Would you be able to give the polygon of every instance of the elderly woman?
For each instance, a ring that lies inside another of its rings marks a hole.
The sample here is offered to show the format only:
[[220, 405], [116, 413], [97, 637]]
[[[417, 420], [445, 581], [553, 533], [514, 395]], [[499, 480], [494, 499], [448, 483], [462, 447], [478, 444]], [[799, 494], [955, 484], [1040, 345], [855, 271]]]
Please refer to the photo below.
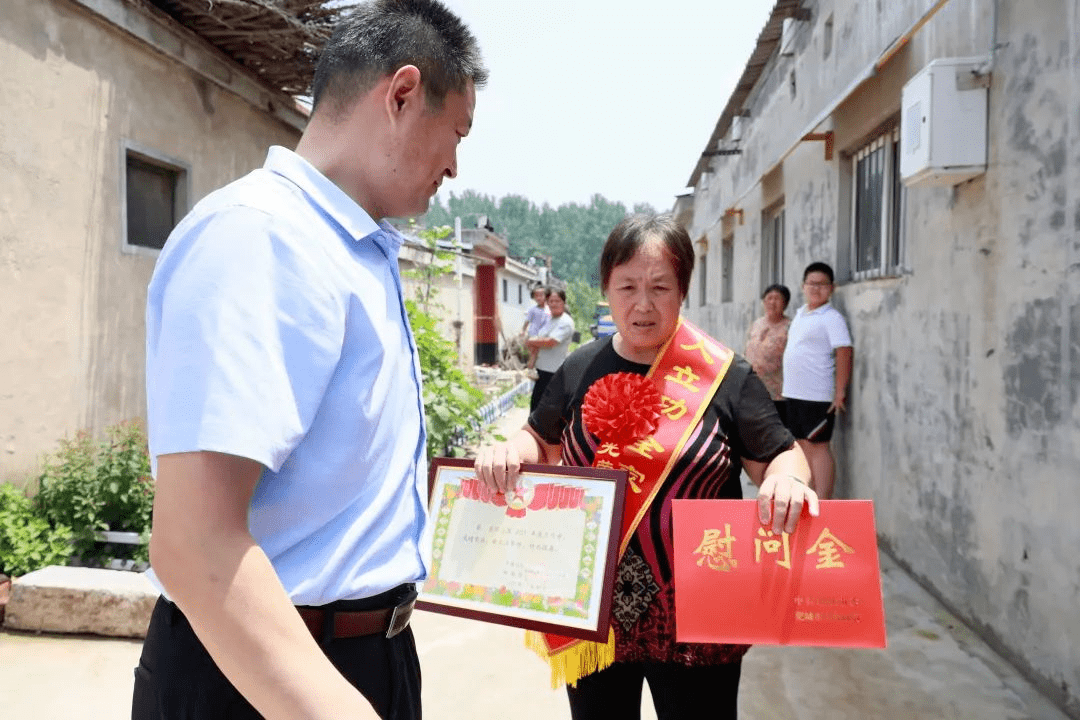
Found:
[[774, 284], [767, 287], [762, 296], [764, 315], [753, 322], [748, 333], [745, 349], [745, 357], [757, 375], [761, 378], [774, 402], [782, 419], [784, 418], [784, 400], [782, 394], [782, 380], [783, 358], [791, 319], [784, 314], [790, 300], [790, 290], [782, 284]]
[[[597, 466], [606, 455], [629, 450], [636, 438], [602, 442], [593, 431], [601, 428], [597, 409], [586, 396], [591, 388], [632, 387], [635, 397], [655, 395], [659, 379], [677, 372], [712, 397], [695, 413], [660, 413], [655, 436], [673, 428], [686, 442], [664, 450], [674, 462], [661, 462], [626, 496], [652, 498], [635, 516], [640, 520], [626, 530], [613, 603], [613, 647], [598, 644], [568, 660], [560, 647], [529, 642], [552, 663], [554, 677], [566, 677], [572, 718], [639, 719], [643, 680], [648, 680], [659, 720], [697, 717], [707, 707], [711, 718], [735, 718], [741, 659], [748, 646], [676, 643], [672, 557], [671, 502], [676, 499], [741, 499], [740, 471], [744, 462], [758, 489], [759, 518], [776, 533], [794, 530], [804, 505], [816, 516], [818, 499], [806, 483], [810, 473], [804, 456], [778, 417], [767, 391], [747, 363], [679, 317], [688, 288], [695, 256], [689, 236], [670, 216], [636, 215], [625, 219], [613, 229], [603, 249], [600, 263], [601, 281], [617, 330], [613, 336], [588, 343], [571, 354], [554, 375], [526, 426], [507, 442], [480, 448], [476, 462], [477, 477], [497, 491], [514, 488], [521, 462]], [[739, 612], [718, 600], [717, 612]]]
[[537, 350], [534, 366], [537, 374], [531, 398], [530, 412], [535, 410], [549, 382], [566, 357], [575, 328], [574, 321], [566, 310], [566, 292], [560, 289], [553, 289], [548, 291], [546, 302], [550, 315], [537, 334], [526, 341], [526, 346], [531, 350]]

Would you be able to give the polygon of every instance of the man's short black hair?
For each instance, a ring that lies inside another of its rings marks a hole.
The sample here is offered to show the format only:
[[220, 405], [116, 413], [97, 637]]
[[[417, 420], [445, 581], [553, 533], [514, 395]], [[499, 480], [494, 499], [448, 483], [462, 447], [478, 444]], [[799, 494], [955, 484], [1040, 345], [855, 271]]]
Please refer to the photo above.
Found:
[[373, 0], [355, 7], [337, 27], [323, 49], [312, 80], [313, 112], [322, 105], [331, 113], [340, 113], [347, 104], [369, 90], [382, 78], [394, 73], [403, 66], [414, 65], [419, 69], [427, 103], [431, 109], [440, 109], [448, 92], [464, 92], [470, 79], [477, 89], [486, 84], [488, 73], [482, 62], [477, 41], [463, 22], [437, 0]]
[[811, 272], [820, 272], [826, 275], [830, 283], [834, 283], [834, 276], [833, 269], [827, 264], [823, 262], [814, 262], [809, 265], [806, 268], [803, 275], [804, 282]]

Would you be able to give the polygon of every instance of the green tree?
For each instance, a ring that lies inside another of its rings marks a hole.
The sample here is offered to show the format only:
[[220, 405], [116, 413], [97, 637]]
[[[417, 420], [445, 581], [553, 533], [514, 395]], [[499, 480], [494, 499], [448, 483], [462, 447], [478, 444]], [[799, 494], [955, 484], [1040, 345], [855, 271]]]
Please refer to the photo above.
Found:
[[[521, 259], [536, 256], [551, 256], [553, 272], [565, 281], [581, 280], [595, 286], [599, 283], [598, 261], [601, 249], [612, 228], [628, 213], [623, 203], [607, 201], [601, 194], [593, 195], [588, 204], [566, 203], [554, 208], [548, 205], [538, 206], [521, 195], [508, 195], [498, 199], [467, 189], [459, 195], [451, 194], [444, 205], [437, 197], [421, 222], [428, 227], [453, 224], [456, 217], [461, 217], [466, 228], [480, 216], [487, 216], [497, 232], [508, 241], [510, 256]], [[634, 206], [634, 212], [653, 212], [651, 205], [640, 203]]]
[[588, 329], [592, 322], [596, 305], [602, 298], [600, 290], [582, 280], [571, 280], [566, 286], [567, 298], [567, 311], [575, 321], [575, 326], [581, 333], [583, 343], [589, 338]]

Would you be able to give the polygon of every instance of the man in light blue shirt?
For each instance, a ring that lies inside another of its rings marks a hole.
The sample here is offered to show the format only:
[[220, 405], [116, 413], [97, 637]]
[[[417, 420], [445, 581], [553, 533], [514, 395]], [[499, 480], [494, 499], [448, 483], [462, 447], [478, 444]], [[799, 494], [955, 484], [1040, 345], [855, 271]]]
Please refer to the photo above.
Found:
[[173, 232], [158, 261], [148, 292], [146, 361], [150, 450], [157, 486], [151, 547], [151, 577], [166, 595], [155, 609], [136, 676], [132, 718], [420, 718], [420, 669], [408, 620], [417, 583], [427, 574], [419, 547], [426, 517], [426, 442], [418, 357], [405, 311], [396, 257], [403, 239], [384, 219], [423, 213], [442, 180], [456, 175], [456, 146], [470, 130], [476, 90], [487, 79], [475, 41], [461, 21], [434, 0], [379, 0], [361, 6], [334, 32], [315, 73], [312, 117], [295, 151], [271, 147], [264, 167], [204, 198]]

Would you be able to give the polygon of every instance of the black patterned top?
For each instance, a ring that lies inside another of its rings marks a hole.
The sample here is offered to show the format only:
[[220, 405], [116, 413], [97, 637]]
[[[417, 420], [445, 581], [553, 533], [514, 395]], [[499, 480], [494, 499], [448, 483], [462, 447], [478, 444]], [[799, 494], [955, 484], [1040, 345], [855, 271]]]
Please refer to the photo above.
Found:
[[[685, 664], [716, 664], [738, 660], [750, 646], [679, 643], [675, 641], [675, 614], [672, 563], [672, 499], [742, 499], [740, 477], [743, 457], [767, 463], [794, 444], [794, 438], [780, 421], [768, 391], [743, 358], [736, 356], [717, 390], [699, 425], [695, 428], [619, 562], [611, 615], [616, 639], [616, 661], [675, 662]], [[615, 352], [612, 337], [587, 343], [569, 356], [553, 377], [536, 410], [529, 417], [529, 425], [549, 443], [560, 445], [563, 465], [592, 466], [598, 439], [584, 429], [580, 409], [587, 389], [600, 377], [621, 371], [646, 375], [650, 366], [625, 360]], [[737, 611], [718, 600], [717, 611]]]

